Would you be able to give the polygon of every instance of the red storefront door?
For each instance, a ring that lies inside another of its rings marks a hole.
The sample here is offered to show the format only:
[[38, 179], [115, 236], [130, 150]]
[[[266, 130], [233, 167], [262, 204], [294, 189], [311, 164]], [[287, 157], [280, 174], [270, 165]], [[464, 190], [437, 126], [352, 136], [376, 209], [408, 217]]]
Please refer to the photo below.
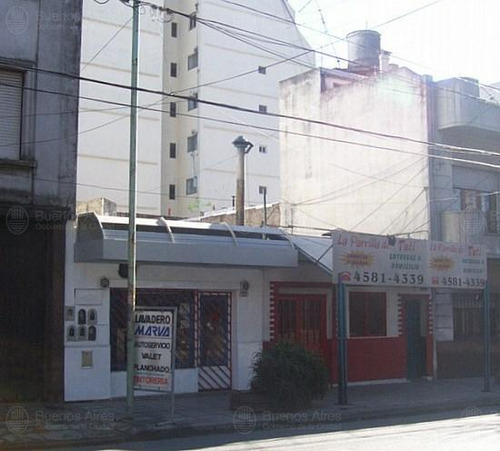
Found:
[[275, 341], [287, 341], [302, 344], [306, 349], [317, 352], [328, 362], [328, 353], [326, 323], [327, 316], [326, 307], [326, 295], [318, 294], [299, 294], [295, 295], [280, 295], [276, 300], [276, 326]]

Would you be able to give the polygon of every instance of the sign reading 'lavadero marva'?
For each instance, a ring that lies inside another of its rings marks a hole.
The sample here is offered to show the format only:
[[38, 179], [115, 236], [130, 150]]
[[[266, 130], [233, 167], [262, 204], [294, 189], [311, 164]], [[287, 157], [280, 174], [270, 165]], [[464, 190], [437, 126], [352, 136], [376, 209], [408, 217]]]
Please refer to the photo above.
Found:
[[174, 321], [175, 315], [173, 310], [136, 310], [134, 320], [135, 351], [134, 372], [134, 388], [143, 390], [164, 391], [171, 391], [174, 367], [173, 360], [175, 355], [174, 348], [175, 326]]
[[487, 276], [486, 263], [486, 251], [483, 246], [391, 237], [339, 231], [334, 231], [332, 235], [333, 245], [333, 274], [341, 274], [344, 283], [353, 285], [427, 287], [447, 287], [457, 289], [479, 289], [484, 288]]

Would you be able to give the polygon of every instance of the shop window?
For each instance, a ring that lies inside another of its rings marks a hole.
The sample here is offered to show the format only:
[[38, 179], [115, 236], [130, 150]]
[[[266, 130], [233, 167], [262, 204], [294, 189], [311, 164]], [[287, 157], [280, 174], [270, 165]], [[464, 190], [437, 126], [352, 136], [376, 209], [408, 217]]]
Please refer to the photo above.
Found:
[[[191, 368], [195, 366], [194, 357], [194, 313], [195, 291], [187, 290], [170, 290], [138, 289], [136, 294], [137, 306], [142, 307], [177, 307], [176, 363], [176, 368]], [[125, 371], [127, 359], [126, 339], [127, 323], [127, 289], [111, 288], [110, 309], [111, 371]]]
[[366, 337], [387, 336], [386, 313], [386, 293], [364, 292], [351, 292], [349, 295], [349, 323], [350, 337]]

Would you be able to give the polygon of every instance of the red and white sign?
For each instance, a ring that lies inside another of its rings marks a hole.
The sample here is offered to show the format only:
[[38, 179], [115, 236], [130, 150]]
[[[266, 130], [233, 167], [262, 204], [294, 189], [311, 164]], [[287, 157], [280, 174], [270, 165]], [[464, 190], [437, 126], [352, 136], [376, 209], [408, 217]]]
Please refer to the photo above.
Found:
[[340, 231], [332, 232], [333, 268], [334, 276], [341, 274], [343, 283], [354, 285], [381, 286], [440, 287], [459, 289], [479, 289], [484, 288], [487, 276], [486, 261], [486, 249], [481, 246], [391, 237]]

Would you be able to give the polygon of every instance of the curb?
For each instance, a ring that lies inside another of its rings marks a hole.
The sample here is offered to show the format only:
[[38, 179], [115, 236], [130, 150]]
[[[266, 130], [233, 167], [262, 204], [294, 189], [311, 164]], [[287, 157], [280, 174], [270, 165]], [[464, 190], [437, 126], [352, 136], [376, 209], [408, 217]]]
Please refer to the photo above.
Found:
[[[77, 440], [48, 440], [36, 443], [28, 442], [5, 444], [0, 444], [0, 448], [8, 450], [20, 450], [70, 447], [93, 446], [132, 442], [193, 437], [202, 435], [228, 433], [237, 433], [233, 422], [210, 425], [186, 425], [172, 426], [167, 429], [138, 428], [134, 426], [129, 433], [123, 431], [116, 435], [108, 437], [82, 438]], [[368, 420], [415, 416], [425, 414], [433, 414], [458, 411], [473, 406], [478, 408], [495, 406], [500, 407], [500, 396], [493, 399], [462, 401], [444, 403], [439, 405], [427, 405], [411, 407], [404, 407], [389, 409], [368, 409], [356, 412], [347, 412], [343, 410], [336, 412], [324, 412], [331, 414], [340, 414], [342, 418], [338, 423], [332, 421], [307, 419], [300, 422], [283, 422], [277, 421], [272, 424], [276, 425], [275, 430], [285, 430], [294, 426], [340, 424], [350, 423]], [[250, 436], [253, 432], [265, 430], [265, 426], [270, 423], [262, 419], [258, 419], [251, 431], [243, 436]], [[451, 418], [458, 418], [454, 414]]]

